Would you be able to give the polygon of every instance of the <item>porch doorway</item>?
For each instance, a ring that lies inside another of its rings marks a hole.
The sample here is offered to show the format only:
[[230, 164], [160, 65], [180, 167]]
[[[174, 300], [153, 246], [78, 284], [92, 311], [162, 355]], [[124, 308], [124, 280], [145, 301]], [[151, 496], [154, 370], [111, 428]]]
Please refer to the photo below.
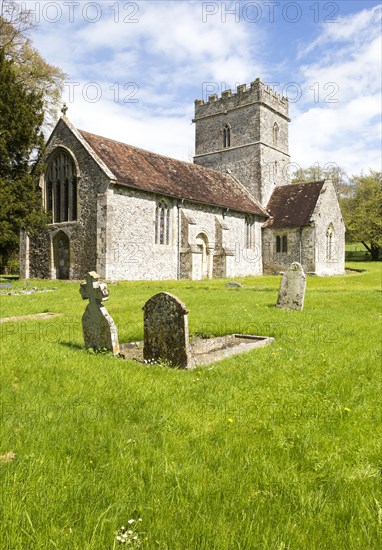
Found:
[[69, 238], [64, 232], [60, 231], [54, 236], [53, 241], [53, 248], [54, 264], [56, 276], [56, 279], [70, 279], [70, 243]]

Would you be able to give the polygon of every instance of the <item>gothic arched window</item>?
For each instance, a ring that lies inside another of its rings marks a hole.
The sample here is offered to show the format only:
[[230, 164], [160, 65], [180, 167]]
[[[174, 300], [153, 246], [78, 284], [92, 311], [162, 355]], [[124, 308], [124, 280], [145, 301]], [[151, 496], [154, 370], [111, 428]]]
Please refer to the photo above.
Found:
[[273, 146], [276, 147], [278, 146], [279, 128], [278, 124], [275, 122], [273, 126]]
[[229, 125], [227, 124], [225, 124], [223, 128], [223, 147], [226, 148], [230, 147], [231, 145], [231, 130]]
[[334, 259], [334, 228], [332, 222], [328, 227], [326, 234], [326, 261], [330, 261]]
[[169, 206], [165, 200], [161, 199], [157, 205], [156, 209], [155, 228], [155, 244], [168, 245], [170, 242], [170, 210]]
[[283, 253], [287, 253], [288, 246], [287, 235], [283, 235], [282, 240], [282, 251]]
[[245, 248], [249, 249], [253, 248], [255, 239], [254, 238], [254, 230], [255, 226], [254, 224], [254, 220], [252, 216], [247, 215], [245, 218]]
[[72, 221], [77, 220], [77, 178], [75, 165], [73, 160], [69, 154], [61, 149], [49, 160], [45, 178], [45, 205], [46, 211], [52, 215], [52, 223]]
[[279, 253], [281, 252], [281, 238], [278, 234], [276, 237], [276, 252]]
[[276, 238], [276, 252], [279, 253], [287, 253], [288, 249], [288, 246], [287, 235], [284, 234], [283, 236], [277, 235]]

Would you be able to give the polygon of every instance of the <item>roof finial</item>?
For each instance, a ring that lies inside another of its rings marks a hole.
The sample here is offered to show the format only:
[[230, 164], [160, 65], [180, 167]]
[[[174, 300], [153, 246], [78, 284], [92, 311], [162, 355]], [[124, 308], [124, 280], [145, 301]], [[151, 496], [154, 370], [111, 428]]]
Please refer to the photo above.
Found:
[[62, 108], [61, 107], [61, 111], [64, 117], [65, 115], [66, 117], [67, 110], [68, 112], [68, 107], [66, 103], [64, 101]]

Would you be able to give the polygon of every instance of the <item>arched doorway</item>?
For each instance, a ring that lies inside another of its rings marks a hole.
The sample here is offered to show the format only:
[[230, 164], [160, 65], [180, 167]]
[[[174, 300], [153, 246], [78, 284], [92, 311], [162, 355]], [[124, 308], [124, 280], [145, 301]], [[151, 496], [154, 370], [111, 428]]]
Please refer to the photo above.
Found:
[[70, 242], [68, 236], [63, 231], [59, 231], [53, 238], [53, 246], [54, 266], [56, 275], [56, 279], [70, 279]]
[[209, 277], [209, 266], [208, 245], [208, 241], [207, 236], [203, 233], [199, 233], [196, 238], [196, 246], [199, 253], [197, 254], [198, 258], [197, 259], [198, 265], [195, 271], [195, 277], [193, 278], [201, 279]]

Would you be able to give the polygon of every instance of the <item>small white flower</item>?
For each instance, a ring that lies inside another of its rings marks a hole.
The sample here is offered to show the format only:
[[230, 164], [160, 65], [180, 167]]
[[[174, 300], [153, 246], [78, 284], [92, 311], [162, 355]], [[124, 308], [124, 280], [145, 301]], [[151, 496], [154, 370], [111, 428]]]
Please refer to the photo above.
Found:
[[129, 519], [128, 522], [128, 524], [131, 524], [135, 522], [135, 520], [133, 519]]
[[141, 522], [142, 520], [142, 518], [138, 518], [138, 521]]

